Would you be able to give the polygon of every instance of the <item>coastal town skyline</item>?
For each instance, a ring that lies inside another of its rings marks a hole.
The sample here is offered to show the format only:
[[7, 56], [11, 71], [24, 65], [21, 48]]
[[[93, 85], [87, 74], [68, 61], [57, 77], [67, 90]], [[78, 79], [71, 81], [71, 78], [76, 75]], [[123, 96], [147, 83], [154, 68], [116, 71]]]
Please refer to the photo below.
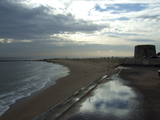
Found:
[[29, 0], [6, 0], [0, 2], [0, 57], [39, 56], [50, 56], [61, 57], [65, 56], [74, 57], [96, 57], [105, 56], [134, 56], [134, 47], [137, 45], [147, 44], [156, 45], [156, 52], [160, 52], [160, 13], [159, 15], [160, 7], [160, 1], [156, 0], [152, 1], [153, 0], [116, 0], [118, 1], [108, 0], [107, 2], [104, 0], [83, 0], [79, 1], [75, 0]]

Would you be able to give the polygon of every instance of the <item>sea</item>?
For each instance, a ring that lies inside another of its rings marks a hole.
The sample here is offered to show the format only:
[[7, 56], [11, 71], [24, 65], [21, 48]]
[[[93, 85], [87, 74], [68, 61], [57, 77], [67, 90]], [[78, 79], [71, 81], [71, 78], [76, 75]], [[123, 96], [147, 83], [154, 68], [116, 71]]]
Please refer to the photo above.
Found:
[[22, 98], [29, 96], [34, 93], [50, 86], [55, 84], [57, 79], [68, 75], [69, 73], [69, 69], [66, 67], [62, 66], [62, 65], [39, 61], [12, 61], [10, 62], [0, 62], [0, 116], [2, 115], [9, 109], [10, 105], [14, 104], [16, 101]]

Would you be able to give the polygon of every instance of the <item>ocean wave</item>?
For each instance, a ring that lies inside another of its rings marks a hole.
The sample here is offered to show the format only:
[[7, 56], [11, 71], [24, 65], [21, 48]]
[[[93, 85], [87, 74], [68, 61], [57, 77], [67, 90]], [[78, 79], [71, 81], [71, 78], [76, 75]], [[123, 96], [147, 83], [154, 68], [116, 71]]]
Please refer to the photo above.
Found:
[[[1, 84], [0, 91], [0, 116], [4, 114], [4, 112], [8, 110], [10, 105], [15, 103], [17, 101], [16, 100], [29, 96], [35, 92], [40, 90], [49, 85], [51, 85], [55, 83], [55, 80], [68, 74], [69, 72], [68, 68], [64, 67], [61, 65], [43, 62], [36, 62], [31, 61], [27, 62], [9, 62], [3, 63], [2, 67], [0, 69], [3, 69], [5, 66], [5, 71], [1, 70], [0, 71], [4, 72], [5, 73], [1, 73], [0, 76], [2, 79], [0, 80]], [[6, 67], [7, 65], [7, 69]]]

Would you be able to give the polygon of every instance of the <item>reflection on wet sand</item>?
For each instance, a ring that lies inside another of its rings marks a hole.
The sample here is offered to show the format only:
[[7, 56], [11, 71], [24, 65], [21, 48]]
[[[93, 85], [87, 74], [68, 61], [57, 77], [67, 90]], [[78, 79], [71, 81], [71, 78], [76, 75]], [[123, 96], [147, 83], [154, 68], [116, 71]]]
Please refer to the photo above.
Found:
[[[64, 116], [63, 115], [63, 119], [74, 120], [98, 120], [96, 119], [103, 120], [107, 120], [105, 119], [111, 120], [109, 119], [115, 120], [138, 119], [143, 119], [139, 116], [144, 116], [140, 113], [140, 109], [138, 112], [137, 110], [139, 102], [137, 101], [137, 97], [134, 91], [129, 87], [125, 85], [125, 81], [119, 78], [114, 78], [108, 82], [101, 84], [91, 93], [91, 95], [84, 100], [78, 103], [80, 105], [77, 105], [68, 112], [67, 111], [68, 115]], [[80, 108], [76, 111], [78, 106], [80, 106]]]

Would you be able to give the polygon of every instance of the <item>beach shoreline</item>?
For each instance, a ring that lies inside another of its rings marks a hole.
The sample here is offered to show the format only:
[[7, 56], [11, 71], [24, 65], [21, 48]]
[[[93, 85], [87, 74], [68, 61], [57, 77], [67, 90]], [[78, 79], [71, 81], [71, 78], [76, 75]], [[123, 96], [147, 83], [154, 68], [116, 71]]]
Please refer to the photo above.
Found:
[[11, 105], [9, 110], [4, 113], [0, 118], [0, 120], [13, 119], [19, 120], [26, 119], [31, 119], [35, 117], [40, 114], [44, 113], [44, 112], [57, 104], [74, 93], [76, 91], [93, 81], [97, 79], [103, 75], [107, 72], [109, 68], [113, 68], [115, 64], [115, 63], [119, 61], [119, 59], [94, 59], [92, 60], [48, 60], [47, 62], [57, 63], [58, 64], [63, 65], [69, 68], [70, 69], [70, 73], [68, 76], [61, 78], [57, 80], [55, 85], [49, 87], [26, 98], [21, 99], [17, 101], [16, 102], [15, 104]]

